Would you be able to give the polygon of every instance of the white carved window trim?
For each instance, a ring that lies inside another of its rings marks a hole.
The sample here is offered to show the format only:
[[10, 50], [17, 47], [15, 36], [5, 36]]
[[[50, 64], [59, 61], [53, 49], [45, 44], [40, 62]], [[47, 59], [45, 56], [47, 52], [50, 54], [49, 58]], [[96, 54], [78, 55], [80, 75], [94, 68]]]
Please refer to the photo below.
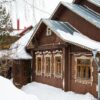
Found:
[[[51, 76], [51, 72], [52, 64], [52, 55], [50, 54], [45, 54], [44, 57], [44, 76]], [[46, 58], [49, 57], [50, 59], [50, 73], [47, 73], [47, 70], [46, 67], [47, 69], [46, 64]]]
[[48, 27], [47, 26], [46, 32], [46, 36], [50, 36], [52, 33], [50, 28]]
[[[62, 58], [62, 54], [55, 54], [54, 57], [54, 77], [58, 78], [62, 78], [63, 67]], [[56, 57], [60, 57], [61, 59], [61, 74], [59, 76], [56, 72]]]
[[[41, 77], [42, 73], [42, 69], [43, 61], [42, 62], [43, 56], [41, 55], [36, 55], [36, 75], [40, 75]], [[38, 64], [37, 58], [38, 59], [39, 58], [41, 58], [41, 71], [39, 73], [38, 68], [38, 66], [37, 68]]]
[[[82, 56], [80, 57], [75, 57], [75, 82], [77, 82], [83, 84], [91, 84], [92, 86], [93, 78], [93, 74], [92, 76], [93, 70], [93, 65], [92, 67], [93, 58], [92, 57]], [[90, 79], [84, 79], [86, 78], [81, 79], [83, 78], [78, 78], [77, 75], [77, 60], [80, 59], [89, 59], [90, 61], [90, 66], [91, 74]]]

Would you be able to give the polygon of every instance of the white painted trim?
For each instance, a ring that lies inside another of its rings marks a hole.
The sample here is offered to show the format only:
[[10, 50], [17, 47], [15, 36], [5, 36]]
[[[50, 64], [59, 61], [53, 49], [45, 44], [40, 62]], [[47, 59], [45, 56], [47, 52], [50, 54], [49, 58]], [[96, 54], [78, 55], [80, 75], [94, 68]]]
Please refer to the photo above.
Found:
[[[54, 77], [57, 78], [62, 78], [63, 76], [63, 63], [62, 58], [62, 54], [61, 54], [57, 53], [59, 54], [54, 54]], [[61, 57], [61, 75], [57, 75], [56, 72], [56, 63], [55, 58], [57, 57]]]
[[51, 36], [52, 34], [52, 32], [50, 28], [48, 27], [47, 26], [46, 32], [46, 36]]
[[[93, 65], [92, 67], [93, 58], [92, 57], [88, 57], [83, 55], [84, 56], [76, 57], [75, 58], [75, 67], [74, 65], [75, 77], [74, 75], [75, 79], [75, 83], [76, 82], [83, 84], [91, 84], [92, 86], [93, 80]], [[90, 66], [91, 71], [91, 75], [90, 79], [86, 80], [88, 79], [84, 80], [86, 79], [77, 79], [77, 59], [89, 59], [91, 63]]]
[[[36, 75], [40, 75], [41, 76], [42, 75], [42, 71], [43, 61], [42, 62], [43, 58], [43, 55], [36, 55], [36, 63], [35, 61], [36, 65], [36, 72], [35, 70], [36, 74]], [[41, 71], [39, 72], [38, 73], [37, 62], [38, 57], [42, 58], [41, 59]]]

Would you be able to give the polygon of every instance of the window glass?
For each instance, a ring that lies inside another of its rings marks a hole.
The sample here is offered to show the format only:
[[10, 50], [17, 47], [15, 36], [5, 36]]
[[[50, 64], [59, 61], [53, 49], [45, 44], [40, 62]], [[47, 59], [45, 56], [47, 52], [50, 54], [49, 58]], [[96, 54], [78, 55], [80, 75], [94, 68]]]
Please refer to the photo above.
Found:
[[58, 77], [62, 77], [62, 60], [61, 56], [55, 56], [55, 76]]
[[45, 57], [45, 72], [46, 74], [50, 74], [51, 70], [51, 58], [49, 57]]
[[52, 33], [50, 28], [47, 28], [46, 35], [48, 36], [52, 35], [50, 34]]
[[90, 79], [91, 77], [91, 71], [90, 66], [91, 68], [91, 63], [90, 59], [77, 59], [77, 78], [86, 79]]
[[42, 71], [42, 57], [36, 57], [36, 74], [40, 75]]

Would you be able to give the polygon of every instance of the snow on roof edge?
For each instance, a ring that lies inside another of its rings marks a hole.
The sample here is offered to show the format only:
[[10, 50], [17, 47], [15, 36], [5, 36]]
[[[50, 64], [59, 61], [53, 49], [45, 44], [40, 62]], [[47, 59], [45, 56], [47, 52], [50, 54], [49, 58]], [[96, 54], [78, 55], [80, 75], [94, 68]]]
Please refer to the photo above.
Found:
[[[41, 24], [42, 23], [43, 23], [50, 27], [51, 30], [59, 37], [63, 40], [72, 44], [78, 46], [82, 48], [84, 48], [90, 51], [94, 51], [93, 50], [98, 48], [94, 48], [88, 47], [84, 45], [70, 41], [66, 40], [62, 38], [61, 37], [58, 33], [57, 31], [56, 31], [45, 22], [45, 20], [50, 20], [48, 19], [41, 19], [34, 31], [34, 35], [32, 35], [32, 36], [29, 42], [30, 42], [32, 38], [33, 38], [36, 33], [36, 32], [40, 26]], [[83, 36], [87, 37], [87, 39], [97, 42], [98, 41], [93, 40], [86, 36], [85, 35]], [[98, 50], [98, 53], [100, 53], [100, 50]], [[81, 34], [79, 31], [77, 32], [80, 34]], [[83, 35], [83, 34], [82, 33], [82, 35]]]
[[[76, 43], [72, 41], [67, 40], [61, 37], [61, 33], [60, 35], [59, 32], [56, 31], [46, 23], [46, 20], [43, 20], [44, 23], [48, 26], [49, 26], [50, 29], [59, 37], [63, 40], [69, 42], [70, 43], [78, 46], [86, 49], [90, 51], [94, 51], [92, 50], [97, 49], [100, 54], [100, 48], [99, 50], [96, 48], [87, 47], [86, 45], [83, 45], [79, 43], [81, 42], [77, 43]], [[88, 40], [93, 41], [94, 41], [96, 45], [99, 43], [100, 43], [100, 42], [98, 42], [96, 41], [91, 39], [85, 35], [82, 34], [78, 32], [77, 33], [82, 35], [80, 36], [86, 37]], [[74, 33], [75, 33], [75, 32], [74, 31]]]
[[11, 58], [14, 59], [32, 59], [31, 55], [30, 55], [26, 52], [25, 48], [27, 45], [27, 44], [29, 41], [33, 33], [34, 29], [33, 27], [30, 31], [27, 32], [29, 33], [27, 33], [21, 37], [21, 38], [11, 45], [10, 50], [11, 48], [12, 52]]

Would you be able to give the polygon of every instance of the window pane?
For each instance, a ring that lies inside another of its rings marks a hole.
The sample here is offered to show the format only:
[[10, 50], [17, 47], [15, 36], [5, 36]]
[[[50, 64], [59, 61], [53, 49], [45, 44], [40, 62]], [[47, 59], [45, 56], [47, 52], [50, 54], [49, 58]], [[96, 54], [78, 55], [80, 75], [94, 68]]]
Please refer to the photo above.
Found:
[[50, 74], [50, 64], [51, 66], [50, 62], [51, 64], [50, 57], [46, 57], [46, 73], [49, 74]]
[[61, 75], [62, 74], [62, 70], [61, 61], [61, 57], [55, 57], [55, 66], [56, 64], [55, 69], [57, 75]]
[[40, 73], [41, 71], [41, 64], [42, 66], [41, 61], [41, 57], [37, 57], [37, 66], [36, 66], [37, 68], [37, 72]]
[[91, 63], [90, 59], [77, 59], [77, 78], [86, 79], [90, 79], [91, 77], [91, 72], [90, 67]]

